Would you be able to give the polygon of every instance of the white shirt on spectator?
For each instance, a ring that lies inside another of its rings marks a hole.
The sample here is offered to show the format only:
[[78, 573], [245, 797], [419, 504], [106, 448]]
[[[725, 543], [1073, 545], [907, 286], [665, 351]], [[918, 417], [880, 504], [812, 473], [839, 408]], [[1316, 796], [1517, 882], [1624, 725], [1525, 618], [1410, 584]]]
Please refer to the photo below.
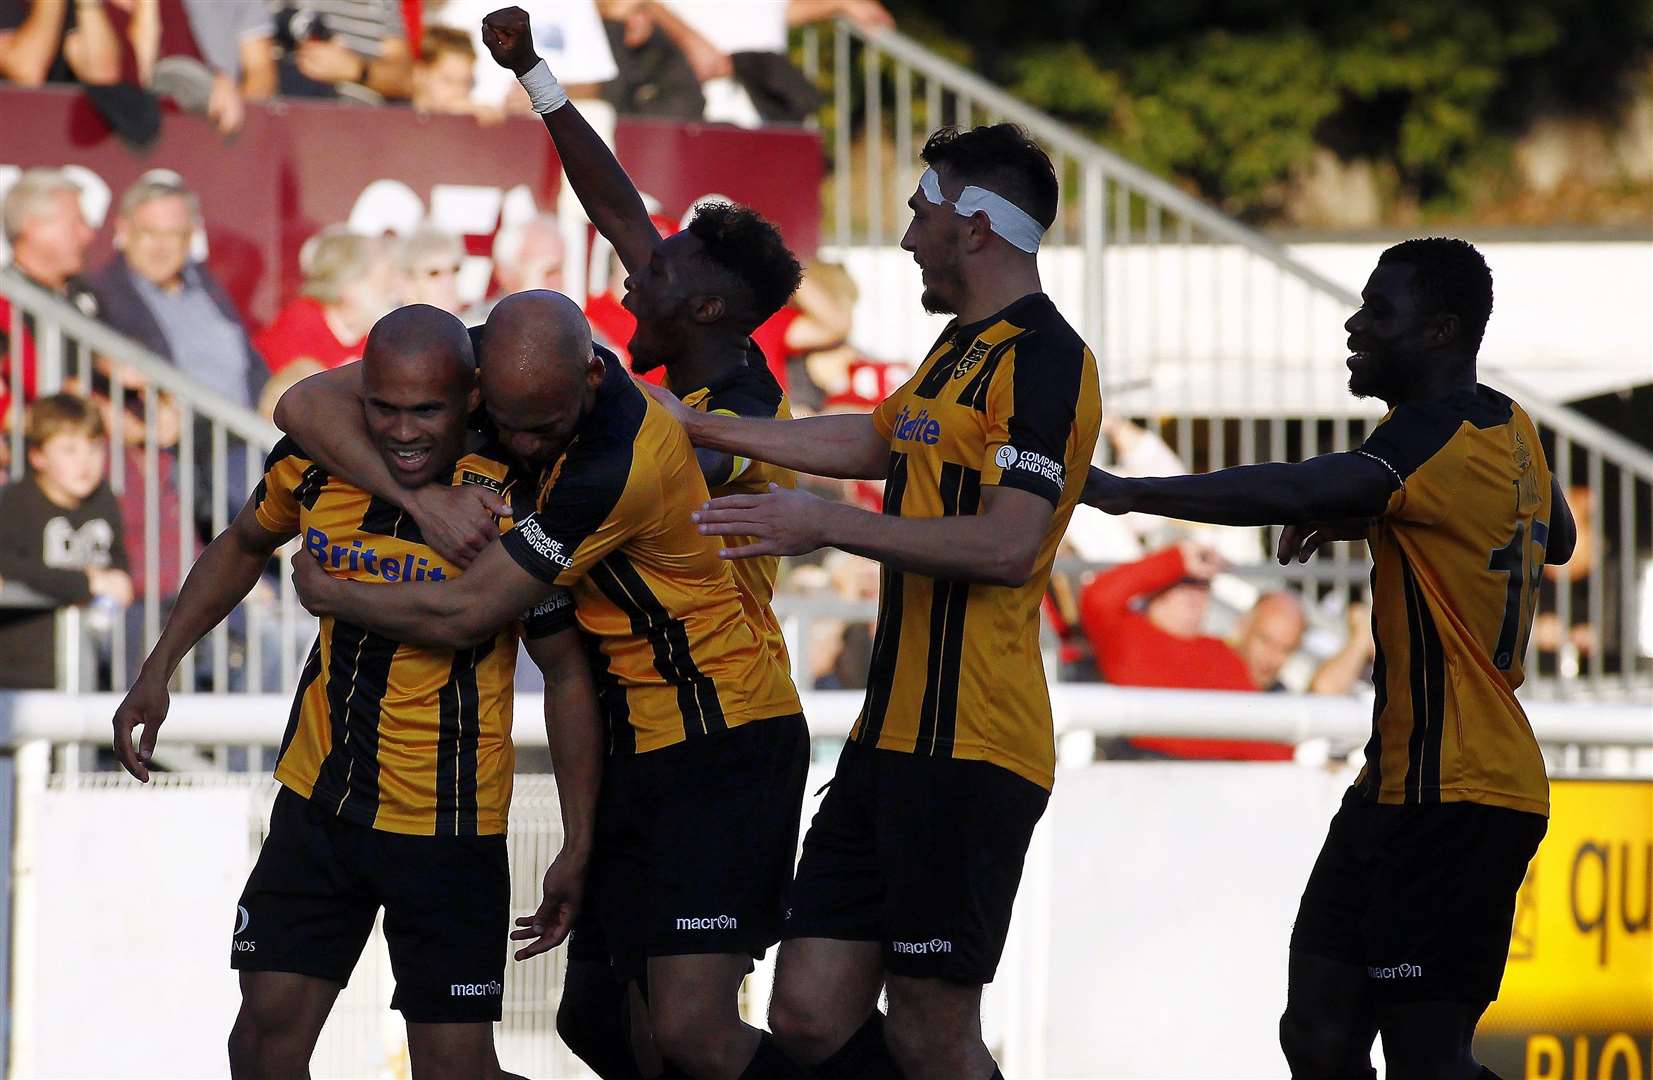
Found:
[[[618, 71], [594, 0], [517, 0], [529, 14], [537, 50], [560, 82], [569, 85], [602, 83], [616, 78]], [[511, 72], [494, 63], [480, 35], [483, 17], [504, 5], [500, 0], [452, 0], [426, 11], [430, 22], [463, 30], [471, 36], [477, 55], [473, 100], [485, 105], [502, 105], [517, 82]]]
[[784, 53], [788, 43], [786, 14], [788, 5], [782, 0], [663, 0], [669, 9], [711, 44], [726, 54], [738, 52], [761, 52]]

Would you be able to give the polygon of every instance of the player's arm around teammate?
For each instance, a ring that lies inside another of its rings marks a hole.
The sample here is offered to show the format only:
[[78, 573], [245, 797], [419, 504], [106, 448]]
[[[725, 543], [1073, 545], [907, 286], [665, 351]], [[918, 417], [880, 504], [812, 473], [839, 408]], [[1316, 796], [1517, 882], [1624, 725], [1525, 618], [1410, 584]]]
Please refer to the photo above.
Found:
[[352, 364], [310, 376], [287, 390], [279, 400], [273, 417], [278, 428], [306, 447], [316, 462], [335, 475], [348, 476], [363, 489], [410, 514], [418, 524], [425, 541], [443, 555], [464, 568], [499, 535], [495, 517], [510, 515], [510, 508], [498, 494], [481, 485], [430, 484], [411, 490], [397, 483], [368, 438], [362, 415], [363, 391], [361, 364]]
[[[918, 519], [879, 514], [820, 498], [806, 492], [775, 487], [765, 494], [728, 496], [711, 502], [694, 517], [704, 535], [754, 536], [757, 542], [725, 550], [726, 557], [791, 556], [831, 545], [881, 562], [893, 568], [939, 578], [1015, 586], [1027, 581], [1055, 508], [1044, 498], [1019, 489], [995, 487], [983, 491], [980, 514]], [[648, 391], [671, 410], [696, 444], [820, 475], [842, 478], [880, 479], [886, 474], [891, 442], [876, 429], [870, 415], [839, 415], [783, 421], [700, 413], [677, 404], [668, 393], [649, 386]]]

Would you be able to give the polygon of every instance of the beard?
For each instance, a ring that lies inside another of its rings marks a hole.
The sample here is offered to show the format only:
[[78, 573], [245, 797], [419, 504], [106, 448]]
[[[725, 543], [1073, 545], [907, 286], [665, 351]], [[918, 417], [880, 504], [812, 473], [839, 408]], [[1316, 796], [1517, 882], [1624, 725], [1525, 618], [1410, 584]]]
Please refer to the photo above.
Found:
[[1361, 367], [1351, 370], [1348, 385], [1349, 392], [1358, 399], [1376, 398], [1390, 404], [1402, 399], [1417, 381], [1424, 361], [1404, 354], [1392, 353], [1369, 358]]
[[921, 304], [925, 311], [930, 314], [947, 315], [956, 314], [956, 308], [952, 303], [930, 288], [924, 288], [921, 297]]

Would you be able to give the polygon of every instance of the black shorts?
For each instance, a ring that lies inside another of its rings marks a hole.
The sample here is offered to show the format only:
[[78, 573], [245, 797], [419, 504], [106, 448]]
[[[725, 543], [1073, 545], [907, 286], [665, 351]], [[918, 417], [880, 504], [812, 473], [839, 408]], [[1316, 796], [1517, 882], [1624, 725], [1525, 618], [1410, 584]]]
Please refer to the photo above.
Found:
[[[629, 981], [643, 975], [648, 957], [739, 952], [760, 958], [779, 938], [795, 858], [803, 794], [809, 760], [809, 736], [802, 714], [751, 722], [731, 730], [608, 762], [598, 806], [589, 892], [591, 908], [599, 920], [618, 976]], [[571, 944], [571, 958], [591, 959], [593, 950]]]
[[1518, 890], [1548, 825], [1545, 817], [1533, 813], [1467, 802], [1397, 805], [1371, 803], [1351, 787], [1331, 823], [1326, 840], [1304, 889], [1290, 948], [1365, 968], [1372, 991], [1380, 1002], [1449, 1001], [1484, 1003], [1497, 998], [1508, 954]]
[[346, 984], [369, 936], [380, 906], [396, 985], [391, 1004], [410, 1022], [426, 1023], [499, 1021], [502, 1012], [503, 978], [508, 947], [510, 887], [505, 836], [415, 836], [377, 830], [339, 818], [283, 786], [275, 800], [269, 832], [238, 904], [230, 963], [235, 970], [295, 972]]
[[900, 976], [940, 978], [964, 984], [991, 983], [1001, 956], [1028, 846], [1050, 796], [1041, 786], [988, 762], [935, 758], [851, 744], [845, 745], [830, 787], [806, 834], [784, 936], [881, 942], [885, 970]]

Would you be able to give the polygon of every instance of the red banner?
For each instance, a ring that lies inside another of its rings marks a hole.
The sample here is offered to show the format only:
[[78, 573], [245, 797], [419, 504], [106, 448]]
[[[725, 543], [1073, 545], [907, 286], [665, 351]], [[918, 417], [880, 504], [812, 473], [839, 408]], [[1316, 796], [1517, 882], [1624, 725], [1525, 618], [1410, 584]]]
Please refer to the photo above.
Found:
[[[174, 169], [199, 194], [206, 223], [210, 265], [253, 324], [266, 322], [301, 283], [296, 254], [305, 240], [326, 225], [350, 221], [364, 231], [414, 222], [423, 215], [440, 228], [463, 234], [472, 253], [487, 253], [503, 207], [529, 197], [539, 209], [554, 210], [561, 179], [557, 157], [539, 120], [517, 117], [496, 126], [483, 126], [468, 118], [420, 116], [401, 107], [372, 108], [322, 102], [284, 101], [248, 107], [244, 129], [227, 141], [201, 118], [168, 112], [155, 145], [137, 153], [116, 138], [82, 93], [70, 88], [0, 89], [0, 186], [16, 168], [77, 165], [96, 202], [109, 203], [145, 171], [156, 168]], [[659, 201], [666, 216], [679, 217], [696, 198], [712, 193], [751, 205], [776, 222], [800, 258], [812, 256], [818, 241], [822, 160], [818, 134], [797, 130], [749, 131], [720, 126], [621, 119], [615, 136], [618, 156], [640, 188]], [[95, 268], [109, 256], [111, 230], [104, 221], [90, 262]]]

